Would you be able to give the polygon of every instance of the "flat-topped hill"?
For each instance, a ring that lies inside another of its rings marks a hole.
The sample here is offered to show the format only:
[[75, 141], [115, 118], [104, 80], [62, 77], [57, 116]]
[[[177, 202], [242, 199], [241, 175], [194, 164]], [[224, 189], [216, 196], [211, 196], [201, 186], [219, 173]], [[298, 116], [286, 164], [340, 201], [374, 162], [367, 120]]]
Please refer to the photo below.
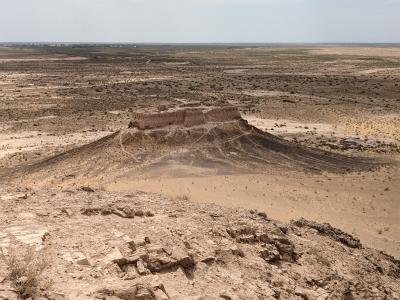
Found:
[[[370, 160], [351, 157], [299, 146], [262, 131], [248, 124], [234, 107], [222, 107], [205, 109], [182, 109], [152, 114], [136, 113], [129, 128], [116, 132], [97, 141], [50, 158], [30, 166], [13, 171], [13, 175], [19, 179], [27, 178], [36, 182], [45, 181], [57, 182], [80, 181], [106, 181], [133, 176], [170, 176], [174, 177], [263, 172], [268, 172], [274, 169], [313, 172], [330, 172], [341, 173], [351, 171], [368, 170], [378, 165]], [[197, 122], [199, 115], [203, 117], [202, 122]]]

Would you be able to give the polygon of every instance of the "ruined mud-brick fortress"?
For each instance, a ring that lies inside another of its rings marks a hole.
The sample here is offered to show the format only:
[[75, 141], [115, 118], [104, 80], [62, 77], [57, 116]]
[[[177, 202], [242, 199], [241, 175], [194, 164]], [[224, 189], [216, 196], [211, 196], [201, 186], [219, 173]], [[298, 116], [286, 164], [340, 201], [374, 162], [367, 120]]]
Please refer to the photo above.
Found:
[[205, 124], [211, 122], [226, 122], [241, 119], [240, 111], [234, 106], [224, 106], [220, 107], [199, 107], [181, 108], [159, 112], [150, 111], [146, 112], [133, 112], [129, 127], [135, 127], [139, 129], [153, 129], [173, 125], [189, 127]]

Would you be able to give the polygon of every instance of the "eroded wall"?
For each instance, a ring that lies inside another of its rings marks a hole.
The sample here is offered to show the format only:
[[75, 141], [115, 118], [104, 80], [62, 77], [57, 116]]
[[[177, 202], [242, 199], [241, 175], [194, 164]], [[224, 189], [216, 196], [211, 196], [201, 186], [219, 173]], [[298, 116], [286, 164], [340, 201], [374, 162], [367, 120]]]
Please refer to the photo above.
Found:
[[225, 107], [220, 107], [209, 109], [205, 111], [199, 108], [178, 110], [174, 111], [155, 113], [133, 113], [130, 127], [136, 127], [140, 129], [150, 129], [159, 128], [172, 125], [179, 125], [189, 127], [204, 124], [208, 122], [224, 122], [242, 118], [239, 111], [235, 106], [227, 106]]

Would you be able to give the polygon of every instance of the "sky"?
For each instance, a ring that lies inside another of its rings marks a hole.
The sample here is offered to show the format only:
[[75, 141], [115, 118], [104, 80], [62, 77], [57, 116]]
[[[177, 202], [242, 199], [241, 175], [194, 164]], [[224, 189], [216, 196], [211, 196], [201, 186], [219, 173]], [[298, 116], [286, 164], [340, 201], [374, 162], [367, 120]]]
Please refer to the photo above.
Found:
[[0, 42], [70, 42], [147, 43], [321, 43], [400, 43], [400, 0], [0, 0]]

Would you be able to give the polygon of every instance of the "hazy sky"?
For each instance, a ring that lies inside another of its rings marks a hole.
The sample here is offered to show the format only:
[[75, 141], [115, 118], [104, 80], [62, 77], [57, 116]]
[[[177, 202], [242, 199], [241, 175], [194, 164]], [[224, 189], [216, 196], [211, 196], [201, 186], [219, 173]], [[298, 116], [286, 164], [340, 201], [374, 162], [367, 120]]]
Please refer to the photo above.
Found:
[[0, 42], [30, 41], [99, 42], [314, 42], [400, 42], [400, 0], [0, 0]]

